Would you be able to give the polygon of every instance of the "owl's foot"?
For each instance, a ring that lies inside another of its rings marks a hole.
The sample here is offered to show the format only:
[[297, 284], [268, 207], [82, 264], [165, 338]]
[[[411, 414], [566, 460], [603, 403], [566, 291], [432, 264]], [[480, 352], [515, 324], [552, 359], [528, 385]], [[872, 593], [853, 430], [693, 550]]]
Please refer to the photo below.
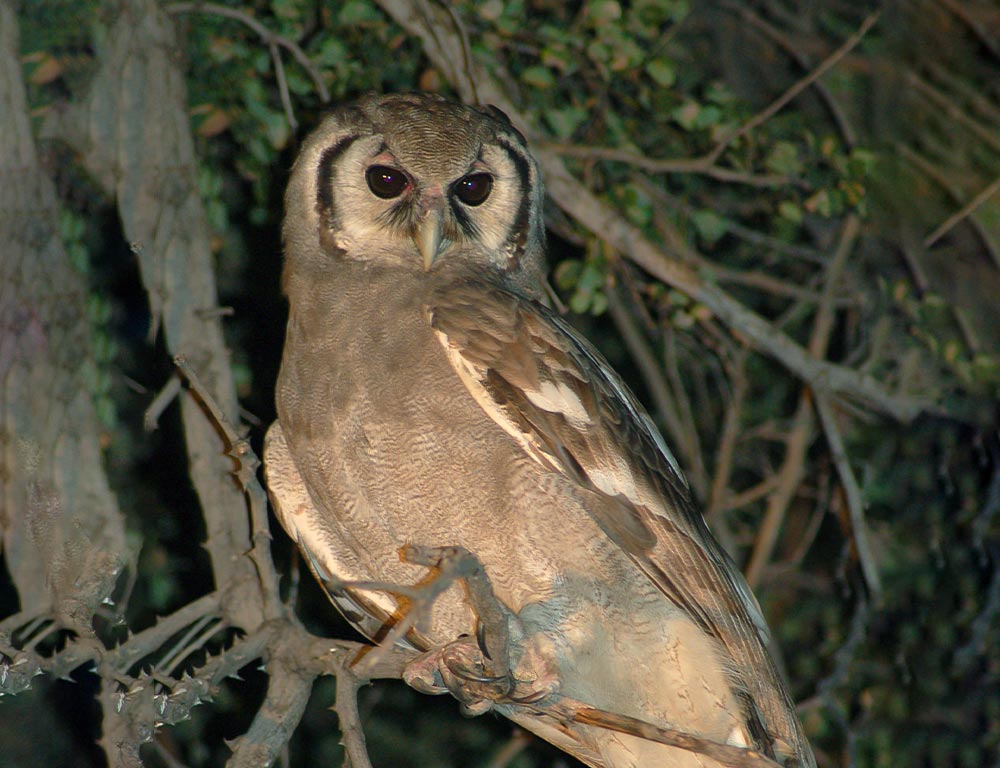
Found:
[[[421, 656], [409, 664], [404, 672], [404, 680], [417, 690], [430, 694], [450, 693], [461, 702], [464, 712], [471, 716], [483, 714], [498, 704], [534, 704], [558, 691], [558, 679], [539, 642], [523, 642], [519, 619], [495, 597], [488, 577], [475, 555], [460, 547], [423, 548], [410, 546], [404, 549], [403, 556], [408, 561], [440, 569], [440, 575], [465, 581], [469, 598], [477, 618], [477, 637], [463, 635], [456, 640]], [[519, 659], [516, 669], [511, 665], [514, 658]], [[512, 634], [521, 641], [512, 640]]]
[[538, 703], [558, 690], [556, 675], [546, 675], [528, 680], [519, 680], [511, 670], [492, 673], [496, 665], [487, 658], [477, 640], [468, 636], [463, 636], [451, 643], [421, 656], [409, 664], [404, 671], [403, 678], [412, 687], [421, 692], [434, 695], [449, 693], [461, 702], [463, 713], [472, 716], [484, 714], [498, 704], [515, 704], [526, 705]]

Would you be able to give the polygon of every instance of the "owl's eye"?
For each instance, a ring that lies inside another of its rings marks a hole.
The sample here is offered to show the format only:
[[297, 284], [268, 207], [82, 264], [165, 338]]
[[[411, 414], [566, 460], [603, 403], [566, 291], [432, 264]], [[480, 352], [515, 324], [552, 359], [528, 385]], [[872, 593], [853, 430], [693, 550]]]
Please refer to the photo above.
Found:
[[384, 199], [391, 199], [400, 196], [409, 185], [409, 179], [403, 171], [387, 166], [375, 165], [368, 168], [366, 172], [366, 181], [371, 191], [378, 197]]
[[453, 190], [456, 196], [466, 205], [474, 207], [479, 205], [486, 201], [492, 191], [493, 179], [490, 174], [481, 172], [467, 175], [454, 184]]

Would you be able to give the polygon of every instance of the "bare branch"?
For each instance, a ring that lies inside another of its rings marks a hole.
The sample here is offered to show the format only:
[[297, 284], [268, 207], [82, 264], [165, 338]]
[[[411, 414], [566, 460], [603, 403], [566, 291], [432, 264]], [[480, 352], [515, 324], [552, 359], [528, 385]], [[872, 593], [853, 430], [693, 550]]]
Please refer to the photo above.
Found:
[[[896, 147], [898, 154], [910, 164], [925, 174], [942, 188], [954, 202], [961, 203], [964, 198], [962, 191], [936, 166], [929, 160], [905, 144], [899, 143]], [[1000, 253], [994, 244], [991, 235], [976, 217], [971, 217], [966, 220], [975, 233], [984, 249], [990, 256], [994, 264], [1000, 266]], [[923, 289], [929, 284], [925, 279]], [[913, 263], [911, 259], [911, 268]]]
[[[797, 46], [780, 31], [747, 6], [730, 0], [722, 0], [721, 6], [738, 15], [783, 50], [803, 69], [808, 71], [812, 69], [810, 58], [799, 50]], [[829, 111], [847, 145], [852, 146], [856, 144], [855, 132], [837, 100], [822, 81], [814, 80], [812, 84]]]
[[927, 236], [924, 241], [924, 246], [929, 248], [961, 221], [968, 217], [995, 194], [1000, 188], [1000, 176], [973, 197], [970, 201], [944, 221]]
[[774, 101], [739, 127], [725, 135], [706, 157], [713, 163], [733, 141], [747, 134], [765, 122], [821, 77], [857, 46], [879, 18], [880, 12], [876, 11], [866, 17], [855, 33], [825, 59], [810, 73], [795, 83]]
[[358, 690], [364, 681], [353, 673], [347, 664], [342, 664], [336, 675], [336, 700], [334, 708], [338, 716], [341, 735], [341, 742], [346, 751], [345, 765], [354, 768], [373, 768], [367, 753], [365, 737], [361, 722], [357, 699]]
[[[752, 587], [759, 584], [764, 568], [770, 560], [789, 505], [803, 477], [807, 449], [812, 440], [813, 426], [812, 405], [813, 393], [803, 388], [786, 444], [786, 455], [780, 471], [778, 486], [769, 498], [765, 514], [758, 531], [746, 570], [746, 578]], [[839, 245], [827, 270], [822, 299], [818, 307], [809, 344], [809, 352], [818, 359], [825, 356], [835, 317], [833, 302], [839, 280], [860, 230], [860, 220], [852, 213], [845, 222]]]
[[538, 146], [561, 156], [592, 160], [593, 159], [620, 162], [651, 173], [662, 174], [687, 174], [704, 175], [722, 182], [741, 184], [760, 188], [790, 186], [807, 186], [803, 181], [789, 176], [777, 174], [756, 174], [724, 168], [713, 164], [707, 157], [666, 159], [651, 158], [633, 151], [611, 148], [561, 144], [549, 142], [539, 142]]
[[251, 16], [240, 10], [213, 3], [191, 2], [178, 2], [166, 6], [164, 10], [169, 14], [200, 13], [220, 16], [238, 21], [257, 33], [268, 46], [279, 46], [286, 49], [306, 71], [312, 80], [324, 104], [330, 100], [329, 92], [318, 69], [313, 65], [303, 50], [295, 43], [273, 32]]
[[[674, 445], [683, 445], [682, 437], [684, 428], [672, 393], [663, 373], [663, 368], [654, 351], [629, 312], [625, 303], [619, 296], [613, 285], [607, 285], [605, 291], [608, 301], [609, 314], [636, 364], [651, 395], [656, 412], [662, 421]], [[689, 467], [691, 457], [684, 455], [683, 460]]]
[[861, 490], [852, 470], [834, 413], [827, 397], [818, 393], [815, 398], [815, 403], [846, 498], [851, 522], [851, 530], [862, 573], [876, 607], [880, 606], [882, 599], [882, 589], [878, 569], [871, 547], [864, 512], [864, 503]]
[[973, 34], [977, 41], [990, 51], [994, 57], [1000, 60], [1000, 44], [995, 35], [991, 36], [990, 30], [983, 27], [970, 13], [966, 5], [955, 0], [937, 0], [943, 6], [960, 20]]
[[181, 391], [181, 380], [176, 376], [171, 376], [147, 407], [143, 419], [144, 429], [148, 432], [155, 431], [158, 427], [158, 423], [161, 416]]

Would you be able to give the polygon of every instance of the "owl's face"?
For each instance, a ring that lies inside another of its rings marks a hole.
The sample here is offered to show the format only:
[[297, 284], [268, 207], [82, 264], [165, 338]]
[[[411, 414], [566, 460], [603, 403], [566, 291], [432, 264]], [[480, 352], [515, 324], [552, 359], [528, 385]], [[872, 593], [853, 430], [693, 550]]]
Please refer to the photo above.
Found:
[[396, 266], [411, 270], [429, 271], [460, 263], [515, 276], [529, 271], [537, 279], [543, 246], [542, 193], [537, 167], [521, 136], [498, 109], [463, 106], [429, 94], [410, 94], [368, 98], [332, 113], [308, 139], [296, 164], [286, 198], [285, 240], [287, 260], [344, 258]]

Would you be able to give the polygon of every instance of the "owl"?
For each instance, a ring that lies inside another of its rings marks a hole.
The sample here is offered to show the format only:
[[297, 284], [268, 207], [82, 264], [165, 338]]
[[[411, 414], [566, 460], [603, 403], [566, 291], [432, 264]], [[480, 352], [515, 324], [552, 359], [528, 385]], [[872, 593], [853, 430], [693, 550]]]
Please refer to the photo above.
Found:
[[[265, 439], [265, 472], [276, 514], [339, 610], [367, 636], [378, 642], [405, 614], [408, 602], [397, 593], [349, 586], [358, 580], [410, 586], [427, 580], [427, 569], [400, 556], [406, 546], [463, 547], [478, 559], [511, 626], [510, 676], [533, 695], [494, 702], [497, 711], [594, 768], [717, 768], [721, 764], [700, 754], [558, 717], [546, 704], [562, 697], [730, 745], [752, 748], [789, 767], [816, 765], [767, 647], [767, 625], [743, 577], [709, 531], [678, 466], [647, 413], [596, 349], [546, 306], [542, 289], [544, 250], [543, 189], [538, 168], [522, 136], [496, 108], [467, 106], [430, 94], [371, 96], [336, 110], [306, 140], [292, 172], [285, 199], [283, 286], [291, 307], [276, 395], [277, 419]], [[440, 594], [407, 642], [430, 654], [477, 632], [477, 615], [461, 583]]]

